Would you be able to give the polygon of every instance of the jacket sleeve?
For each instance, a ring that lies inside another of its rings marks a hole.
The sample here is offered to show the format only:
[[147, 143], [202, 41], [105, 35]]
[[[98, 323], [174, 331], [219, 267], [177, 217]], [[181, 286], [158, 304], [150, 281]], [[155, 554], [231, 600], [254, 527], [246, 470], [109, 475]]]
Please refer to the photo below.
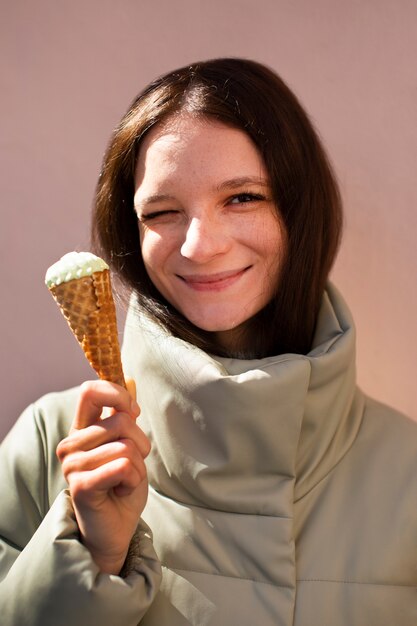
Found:
[[64, 433], [59, 433], [60, 416], [48, 426], [44, 418], [45, 408], [31, 406], [24, 412], [0, 448], [0, 610], [2, 626], [90, 626], [94, 624], [129, 626], [136, 626], [152, 603], [160, 582], [160, 566], [153, 548], [150, 531], [144, 523], [140, 523], [132, 542], [127, 561], [120, 576], [101, 573], [87, 550], [80, 542], [71, 500], [55, 459], [55, 446]]

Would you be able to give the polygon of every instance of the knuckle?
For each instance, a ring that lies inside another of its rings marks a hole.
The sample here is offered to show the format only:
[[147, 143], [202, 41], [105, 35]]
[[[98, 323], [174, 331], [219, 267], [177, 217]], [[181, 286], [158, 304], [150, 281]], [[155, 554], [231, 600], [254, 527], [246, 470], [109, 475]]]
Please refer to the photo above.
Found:
[[83, 471], [74, 471], [69, 477], [68, 481], [71, 493], [74, 499], [78, 500], [80, 502], [87, 499], [91, 496], [91, 494], [94, 490], [94, 481], [91, 481], [90, 473]]
[[73, 479], [74, 475], [76, 480], [79, 475], [80, 465], [79, 454], [70, 454], [63, 459], [61, 465], [63, 474], [68, 483]]
[[84, 395], [91, 392], [91, 389], [93, 385], [93, 381], [84, 381], [80, 386], [80, 394], [83, 395]]
[[56, 454], [61, 464], [69, 452], [70, 444], [68, 438], [66, 438], [61, 441], [58, 444], [56, 448]]
[[98, 390], [100, 381], [85, 381], [81, 384], [80, 389], [80, 398], [86, 400], [90, 399], [91, 397], [95, 395]]
[[132, 470], [132, 465], [131, 461], [128, 457], [124, 456], [119, 458], [119, 468], [123, 475], [127, 477], [131, 474]]
[[135, 448], [134, 443], [129, 439], [125, 438], [118, 440], [119, 450], [120, 450], [120, 454], [129, 458], [133, 456], [135, 452]]
[[87, 485], [84, 480], [80, 477], [74, 477], [69, 483], [71, 495], [74, 501], [79, 501], [83, 499], [88, 491]]

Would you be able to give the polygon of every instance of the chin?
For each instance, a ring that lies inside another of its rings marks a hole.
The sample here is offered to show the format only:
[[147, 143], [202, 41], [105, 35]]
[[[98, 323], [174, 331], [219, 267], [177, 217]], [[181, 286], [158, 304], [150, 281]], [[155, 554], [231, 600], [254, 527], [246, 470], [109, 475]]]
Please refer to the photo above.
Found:
[[200, 318], [190, 317], [186, 316], [193, 325], [202, 330], [208, 332], [218, 333], [232, 331], [244, 324], [244, 321], [240, 320], [236, 321], [222, 320], [203, 320]]

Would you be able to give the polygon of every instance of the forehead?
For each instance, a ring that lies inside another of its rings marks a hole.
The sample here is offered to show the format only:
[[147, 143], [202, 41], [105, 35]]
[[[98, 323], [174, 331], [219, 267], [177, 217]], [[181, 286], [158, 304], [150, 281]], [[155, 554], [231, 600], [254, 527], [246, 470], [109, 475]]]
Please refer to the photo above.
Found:
[[152, 127], [145, 137], [144, 142], [148, 143], [165, 135], [191, 134], [200, 132], [204, 130], [224, 130], [231, 129], [239, 131], [245, 134], [239, 129], [211, 117], [200, 114], [185, 111], [181, 111], [171, 115], [166, 118]]
[[148, 150], [150, 146], [158, 144], [158, 146], [167, 147], [170, 145], [177, 148], [182, 147], [189, 147], [197, 142], [206, 143], [232, 140], [249, 143], [254, 147], [253, 143], [249, 136], [242, 130], [209, 117], [183, 112], [169, 117], [162, 122], [154, 126], [146, 135], [141, 143], [139, 153], [139, 157]]
[[138, 156], [136, 172], [136, 185], [140, 184], [151, 175], [159, 178], [183, 173], [208, 177], [212, 174], [219, 175], [223, 172], [225, 176], [249, 174], [267, 176], [262, 158], [257, 148], [247, 133], [241, 130], [210, 118], [186, 114], [177, 114], [151, 129], [142, 141]]

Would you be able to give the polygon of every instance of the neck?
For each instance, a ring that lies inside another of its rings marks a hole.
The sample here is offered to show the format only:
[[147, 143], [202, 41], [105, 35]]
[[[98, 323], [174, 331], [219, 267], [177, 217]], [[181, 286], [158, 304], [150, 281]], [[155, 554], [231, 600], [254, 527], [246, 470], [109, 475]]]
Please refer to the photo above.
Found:
[[218, 331], [210, 333], [213, 343], [219, 347], [219, 354], [226, 355], [233, 358], [244, 358], [250, 355], [252, 351], [247, 330], [247, 322], [235, 328], [223, 331]]

